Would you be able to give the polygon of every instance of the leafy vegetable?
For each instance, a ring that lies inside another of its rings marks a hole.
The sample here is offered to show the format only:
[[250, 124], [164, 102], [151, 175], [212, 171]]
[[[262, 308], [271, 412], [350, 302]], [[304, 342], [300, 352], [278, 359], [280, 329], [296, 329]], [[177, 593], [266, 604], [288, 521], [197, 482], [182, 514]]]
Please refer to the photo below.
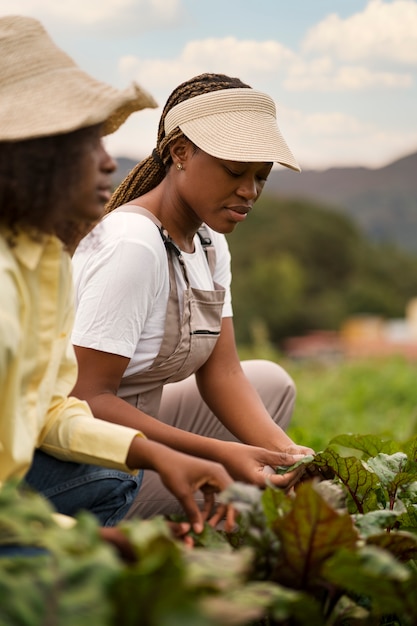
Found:
[[237, 527], [231, 534], [206, 526], [202, 534], [194, 537], [196, 546], [191, 551], [172, 537], [165, 519], [131, 520], [119, 525], [134, 547], [138, 561], [132, 565], [123, 564], [111, 547], [101, 541], [95, 520], [89, 515], [80, 515], [74, 528], [64, 530], [55, 523], [50, 506], [39, 496], [18, 489], [16, 485], [5, 485], [0, 491], [0, 543], [42, 547], [46, 552], [37, 557], [0, 558], [0, 624], [15, 626], [120, 626], [285, 626], [362, 626], [384, 625], [412, 626], [417, 623], [417, 604], [414, 597], [417, 583], [417, 437], [404, 442], [388, 441], [370, 435], [341, 435], [332, 440], [327, 448], [297, 464], [305, 466], [304, 480], [288, 495], [270, 484], [263, 490], [246, 484], [234, 483], [221, 495], [221, 501], [234, 504], [238, 514]]

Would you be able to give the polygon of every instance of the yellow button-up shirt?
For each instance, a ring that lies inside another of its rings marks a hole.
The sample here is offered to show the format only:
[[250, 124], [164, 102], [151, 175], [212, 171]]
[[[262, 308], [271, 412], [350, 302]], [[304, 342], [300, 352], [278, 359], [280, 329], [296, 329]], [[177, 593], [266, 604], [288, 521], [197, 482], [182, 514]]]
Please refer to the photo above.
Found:
[[125, 464], [128, 450], [134, 437], [141, 433], [133, 429], [95, 419], [86, 403], [68, 395], [75, 384], [77, 373], [76, 360], [70, 338], [73, 320], [73, 290], [70, 258], [57, 238], [50, 236], [37, 243], [25, 234], [18, 235], [15, 247], [10, 247], [5, 238], [5, 232], [0, 230], [0, 483], [11, 477], [23, 477], [30, 467], [35, 447], [41, 449], [59, 459], [90, 463], [130, 471]]

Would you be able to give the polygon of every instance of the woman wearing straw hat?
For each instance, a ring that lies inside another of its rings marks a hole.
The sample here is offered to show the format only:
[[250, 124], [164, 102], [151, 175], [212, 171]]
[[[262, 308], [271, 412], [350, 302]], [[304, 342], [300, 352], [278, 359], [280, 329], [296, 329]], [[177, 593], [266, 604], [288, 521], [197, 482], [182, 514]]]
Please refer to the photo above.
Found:
[[[312, 451], [296, 444], [283, 432], [291, 416], [295, 394], [293, 382], [279, 365], [263, 361], [239, 362], [234, 339], [230, 287], [230, 256], [224, 236], [248, 217], [275, 161], [294, 170], [300, 170], [277, 126], [275, 106], [270, 96], [253, 90], [238, 79], [216, 74], [203, 74], [177, 87], [168, 99], [160, 121], [157, 144], [151, 156], [137, 165], [114, 193], [108, 207], [109, 213], [80, 244], [72, 260], [75, 272], [77, 309], [73, 340], [79, 364], [79, 378], [73, 393], [88, 401], [97, 417], [139, 428], [151, 438], [191, 454], [220, 461], [236, 480], [262, 485], [271, 466], [277, 466], [275, 454], [282, 451], [304, 455]], [[176, 512], [176, 504], [153, 473], [146, 472], [142, 488], [129, 515], [138, 513], [142, 516]], [[269, 475], [271, 483], [288, 488], [300, 477], [296, 471], [285, 476]]]
[[[156, 470], [185, 510], [196, 531], [201, 531], [203, 518], [192, 494], [200, 487], [205, 493], [207, 511], [213, 506], [213, 493], [226, 487], [232, 480], [220, 464], [194, 458], [147, 439], [136, 426], [129, 427], [94, 418], [88, 405], [70, 394], [76, 380], [76, 362], [70, 339], [73, 316], [71, 261], [68, 253], [82, 232], [100, 217], [110, 196], [110, 175], [116, 166], [102, 145], [101, 135], [115, 131], [131, 112], [156, 105], [152, 97], [135, 85], [125, 91], [119, 91], [88, 76], [62, 51], [56, 46], [38, 21], [27, 17], [7, 16], [0, 19], [0, 289], [0, 483], [12, 479], [23, 479], [51, 500], [59, 512], [71, 515], [82, 509], [91, 510], [103, 525], [111, 526], [124, 516], [138, 490], [141, 477], [136, 470], [143, 468]], [[35, 447], [39, 449], [29, 472]], [[283, 454], [287, 462], [294, 459]], [[189, 530], [186, 523], [180, 530]]]

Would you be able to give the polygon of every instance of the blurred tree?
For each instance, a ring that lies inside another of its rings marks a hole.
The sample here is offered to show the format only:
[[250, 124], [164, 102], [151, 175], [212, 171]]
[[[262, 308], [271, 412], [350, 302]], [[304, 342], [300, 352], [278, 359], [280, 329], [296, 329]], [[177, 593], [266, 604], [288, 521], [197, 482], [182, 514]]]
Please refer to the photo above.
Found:
[[337, 329], [347, 316], [358, 313], [370, 313], [390, 317], [403, 316], [407, 301], [417, 293], [416, 257], [404, 251], [382, 244], [371, 243], [348, 217], [305, 200], [265, 197], [260, 199], [247, 221], [228, 236], [232, 257], [233, 281], [232, 286], [237, 341], [241, 344], [252, 343], [253, 329], [261, 323], [265, 326], [265, 332], [273, 345], [278, 346], [283, 338], [316, 329]]

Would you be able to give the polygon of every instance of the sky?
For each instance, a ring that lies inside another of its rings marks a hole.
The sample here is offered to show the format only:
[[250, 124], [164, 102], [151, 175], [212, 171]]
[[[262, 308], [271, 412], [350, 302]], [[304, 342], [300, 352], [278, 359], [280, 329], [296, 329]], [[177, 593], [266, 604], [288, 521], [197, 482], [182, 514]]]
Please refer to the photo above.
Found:
[[303, 170], [345, 166], [380, 167], [417, 151], [417, 0], [214, 0], [45, 0], [0, 0], [0, 15], [13, 14], [29, 15], [39, 19], [56, 42], [85, 70], [95, 77], [121, 89], [135, 80], [154, 96], [160, 107], [135, 113], [116, 133], [106, 139], [107, 148], [114, 157], [124, 156], [139, 160], [149, 154], [155, 146], [158, 122], [165, 101], [178, 84], [202, 72], [216, 72], [238, 77], [256, 89], [268, 93], [276, 102], [279, 127]]

